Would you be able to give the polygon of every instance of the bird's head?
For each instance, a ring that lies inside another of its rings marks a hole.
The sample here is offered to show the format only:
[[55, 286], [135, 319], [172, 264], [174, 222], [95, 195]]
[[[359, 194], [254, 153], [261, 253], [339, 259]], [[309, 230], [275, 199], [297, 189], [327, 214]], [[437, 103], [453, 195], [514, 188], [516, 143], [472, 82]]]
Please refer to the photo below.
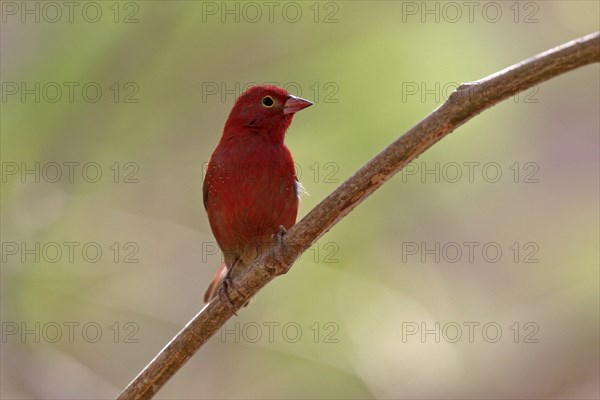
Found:
[[312, 105], [312, 102], [292, 95], [285, 90], [276, 86], [264, 85], [250, 87], [237, 99], [230, 113], [224, 129], [223, 139], [235, 136], [257, 133], [270, 136], [273, 140], [283, 142], [284, 135], [291, 122], [294, 113]]

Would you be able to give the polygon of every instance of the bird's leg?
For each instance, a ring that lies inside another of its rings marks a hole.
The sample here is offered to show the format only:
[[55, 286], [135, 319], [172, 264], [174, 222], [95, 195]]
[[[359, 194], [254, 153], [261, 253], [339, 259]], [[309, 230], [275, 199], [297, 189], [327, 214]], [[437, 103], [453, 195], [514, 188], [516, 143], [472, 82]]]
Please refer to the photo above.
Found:
[[238, 257], [232, 265], [230, 269], [229, 267], [227, 273], [223, 280], [218, 292], [220, 299], [226, 303], [232, 312], [233, 314], [237, 316], [235, 308], [227, 292], [227, 288], [230, 287], [236, 291], [237, 291], [240, 296], [243, 296], [243, 294], [237, 287], [233, 282], [232, 276], [232, 272], [239, 263], [240, 259]]
[[276, 248], [274, 254], [276, 262], [265, 266], [270, 274], [276, 276], [284, 274], [289, 270], [290, 266], [285, 264], [284, 257], [286, 250], [285, 246], [284, 237], [287, 233], [286, 228], [282, 225], [280, 225], [278, 231], [274, 234], [276, 242]]
[[218, 294], [220, 299], [227, 304], [228, 308], [230, 309], [233, 314], [237, 316], [235, 307], [229, 296], [227, 292], [227, 287], [230, 286], [234, 286], [232, 285], [231, 284], [231, 279], [229, 276], [229, 272], [224, 279], [219, 289]]

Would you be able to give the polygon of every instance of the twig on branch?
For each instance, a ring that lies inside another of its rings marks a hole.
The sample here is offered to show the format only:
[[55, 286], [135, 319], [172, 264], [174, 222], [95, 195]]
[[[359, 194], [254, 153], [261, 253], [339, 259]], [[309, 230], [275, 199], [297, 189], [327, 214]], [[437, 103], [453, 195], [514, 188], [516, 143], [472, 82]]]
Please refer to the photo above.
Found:
[[[564, 73], [591, 63], [600, 62], [600, 32], [595, 32], [537, 55], [480, 80], [460, 85], [447, 101], [372, 159], [319, 204], [286, 233], [283, 245], [274, 245], [274, 251], [264, 255], [262, 261], [252, 266], [233, 283], [245, 296], [236, 291], [229, 291], [230, 297], [236, 309], [241, 307], [264, 286], [276, 276], [287, 272], [296, 259], [323, 235], [374, 191], [409, 163], [442, 138], [484, 110], [517, 93]], [[118, 399], [150, 399], [182, 366], [233, 314], [227, 304], [218, 295], [190, 321], [121, 393]]]

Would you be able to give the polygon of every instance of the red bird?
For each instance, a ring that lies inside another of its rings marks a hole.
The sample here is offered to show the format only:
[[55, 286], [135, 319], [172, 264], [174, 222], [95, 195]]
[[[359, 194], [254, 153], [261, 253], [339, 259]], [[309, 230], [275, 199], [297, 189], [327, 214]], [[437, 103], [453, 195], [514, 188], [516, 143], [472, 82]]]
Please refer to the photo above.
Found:
[[290, 152], [284, 143], [284, 136], [292, 120], [294, 113], [312, 105], [310, 101], [296, 97], [277, 86], [253, 86], [238, 98], [226, 122], [222, 136], [209, 161], [203, 187], [203, 199], [212, 231], [224, 257], [204, 296], [205, 304], [212, 299], [223, 284], [241, 273], [262, 251], [273, 243], [273, 235], [279, 232], [281, 226], [288, 230], [295, 222], [302, 188], [296, 177], [294, 162]]

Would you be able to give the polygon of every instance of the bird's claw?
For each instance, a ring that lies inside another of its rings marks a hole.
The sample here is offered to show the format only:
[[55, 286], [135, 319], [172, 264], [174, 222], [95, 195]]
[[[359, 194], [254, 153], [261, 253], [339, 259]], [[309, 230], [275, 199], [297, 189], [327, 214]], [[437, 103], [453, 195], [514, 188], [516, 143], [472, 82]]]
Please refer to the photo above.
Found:
[[286, 245], [284, 240], [284, 236], [288, 233], [284, 226], [280, 225], [278, 231], [274, 235], [276, 242], [272, 253], [275, 263], [267, 263], [265, 266], [270, 275], [276, 276], [285, 274], [290, 269], [283, 260], [285, 259]]
[[287, 233], [287, 231], [283, 225], [280, 225], [277, 231], [274, 235], [275, 243], [273, 255], [278, 259], [282, 259], [284, 255], [285, 251], [285, 246], [284, 237]]
[[237, 316], [236, 309], [227, 292], [227, 288], [230, 287], [238, 293], [238, 295], [243, 296], [242, 292], [239, 290], [228, 273], [224, 279], [219, 289], [218, 294], [220, 299], [227, 304], [228, 308], [230, 309], [233, 314]]
[[276, 234], [276, 236], [278, 243], [282, 248], [284, 244], [283, 242], [283, 238], [287, 231], [283, 225], [280, 225]]

